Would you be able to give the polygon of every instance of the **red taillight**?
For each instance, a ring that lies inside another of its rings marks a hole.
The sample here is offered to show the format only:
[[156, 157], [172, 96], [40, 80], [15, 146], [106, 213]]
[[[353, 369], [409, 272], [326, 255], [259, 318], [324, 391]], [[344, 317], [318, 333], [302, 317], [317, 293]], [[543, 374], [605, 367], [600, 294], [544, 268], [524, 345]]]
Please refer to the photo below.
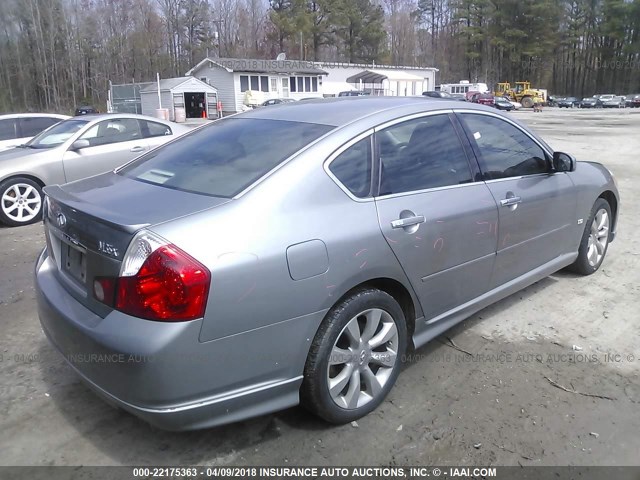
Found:
[[[204, 316], [210, 282], [210, 273], [208, 269], [174, 245], [163, 245], [154, 250], [146, 259], [135, 275], [119, 277], [115, 283], [115, 302], [112, 303], [116, 309], [133, 316], [150, 320], [171, 321], [183, 321], [192, 320]], [[110, 285], [103, 276], [94, 282], [94, 294], [97, 299], [107, 304], [110, 297], [106, 294]], [[100, 288], [105, 291], [104, 300], [99, 299]], [[97, 293], [95, 287], [99, 285]]]

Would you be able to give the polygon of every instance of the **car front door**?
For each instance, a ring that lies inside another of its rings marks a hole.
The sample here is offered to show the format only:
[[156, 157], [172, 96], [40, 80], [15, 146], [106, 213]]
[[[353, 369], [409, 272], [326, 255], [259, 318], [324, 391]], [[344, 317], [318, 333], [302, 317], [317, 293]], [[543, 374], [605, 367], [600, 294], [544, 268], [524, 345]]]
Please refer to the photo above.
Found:
[[377, 207], [380, 227], [387, 241], [406, 273], [420, 300], [427, 322], [436, 322], [441, 314], [480, 295], [488, 290], [496, 249], [497, 206], [486, 184], [482, 181], [474, 182], [473, 166], [459, 136], [462, 132], [454, 127], [453, 114], [439, 113], [410, 119], [378, 128], [375, 133], [376, 153], [380, 167], [380, 186], [375, 201]]
[[571, 226], [575, 220], [577, 208], [573, 182], [567, 173], [556, 173], [552, 170], [550, 156], [541, 145], [522, 129], [514, 124], [496, 115], [480, 113], [458, 113], [478, 158], [483, 177], [499, 207], [498, 241], [496, 262], [492, 282], [493, 287], [501, 285], [574, 250], [576, 246], [572, 244]]
[[88, 141], [88, 146], [78, 149], [71, 147], [65, 152], [63, 159], [66, 180], [69, 182], [112, 170], [140, 155], [148, 150], [148, 141], [144, 139], [137, 119], [129, 118], [115, 118], [102, 121], [92, 126], [79, 136], [78, 140], [84, 140]]

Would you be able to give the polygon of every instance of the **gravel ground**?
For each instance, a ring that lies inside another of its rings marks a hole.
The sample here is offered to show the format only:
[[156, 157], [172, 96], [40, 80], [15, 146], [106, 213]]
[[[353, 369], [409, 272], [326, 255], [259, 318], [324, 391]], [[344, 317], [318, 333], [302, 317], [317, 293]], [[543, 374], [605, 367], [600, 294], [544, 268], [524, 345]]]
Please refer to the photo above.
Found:
[[482, 311], [411, 355], [389, 399], [376, 411], [359, 422], [344, 426], [328, 426], [298, 408], [211, 430], [170, 434], [153, 428], [130, 415], [106, 405], [89, 391], [47, 342], [38, 323], [32, 279], [34, 260], [44, 245], [41, 225], [0, 230], [0, 465], [189, 465], [261, 464], [280, 465], [474, 465], [638, 465], [640, 382], [639, 317], [640, 297], [640, 243], [640, 193], [637, 186], [640, 181], [640, 110], [593, 111], [545, 109], [543, 113], [512, 112], [542, 135], [554, 148], [575, 154], [579, 160], [600, 160], [617, 175], [622, 199], [619, 233], [599, 273], [586, 278], [560, 272]]

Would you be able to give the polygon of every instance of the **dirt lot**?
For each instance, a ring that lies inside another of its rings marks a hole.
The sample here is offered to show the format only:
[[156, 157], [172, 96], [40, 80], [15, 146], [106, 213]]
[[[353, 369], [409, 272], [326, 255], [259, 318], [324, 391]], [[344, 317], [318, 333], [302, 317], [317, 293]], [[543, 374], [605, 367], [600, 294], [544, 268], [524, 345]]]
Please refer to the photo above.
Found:
[[619, 236], [611, 246], [602, 269], [595, 275], [583, 278], [560, 272], [480, 312], [411, 356], [391, 395], [377, 411], [353, 425], [327, 426], [299, 408], [216, 429], [186, 433], [168, 433], [156, 430], [128, 414], [106, 405], [87, 389], [45, 339], [37, 319], [32, 280], [33, 262], [44, 244], [41, 225], [0, 231], [0, 465], [255, 464], [288, 465], [424, 464], [439, 465], [637, 465], [640, 436], [640, 348], [640, 242], [640, 162], [640, 110], [591, 111], [546, 109], [543, 113], [512, 112], [539, 132], [554, 148], [574, 153], [579, 159], [601, 161], [617, 175], [622, 198]]

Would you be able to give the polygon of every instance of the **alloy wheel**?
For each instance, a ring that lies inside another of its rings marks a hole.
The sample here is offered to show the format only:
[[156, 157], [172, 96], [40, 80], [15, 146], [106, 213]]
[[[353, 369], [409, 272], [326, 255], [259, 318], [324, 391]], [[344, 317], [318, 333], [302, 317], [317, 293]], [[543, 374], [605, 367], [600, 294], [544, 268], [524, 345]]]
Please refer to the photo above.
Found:
[[599, 209], [594, 217], [591, 227], [588, 240], [587, 249], [587, 257], [589, 264], [593, 267], [597, 266], [603, 258], [609, 238], [609, 225], [610, 225], [608, 212], [604, 209]]
[[330, 395], [335, 404], [346, 409], [356, 409], [368, 403], [379, 395], [388, 381], [398, 360], [397, 350], [398, 346], [398, 330], [395, 322], [391, 315], [382, 309], [374, 308], [362, 312], [352, 318], [341, 331], [331, 351], [327, 376], [327, 384]]
[[0, 201], [0, 205], [5, 215], [10, 219], [16, 222], [23, 223], [33, 220], [40, 212], [42, 201], [40, 193], [36, 188], [31, 185], [24, 183], [15, 183], [7, 188], [2, 194]]

